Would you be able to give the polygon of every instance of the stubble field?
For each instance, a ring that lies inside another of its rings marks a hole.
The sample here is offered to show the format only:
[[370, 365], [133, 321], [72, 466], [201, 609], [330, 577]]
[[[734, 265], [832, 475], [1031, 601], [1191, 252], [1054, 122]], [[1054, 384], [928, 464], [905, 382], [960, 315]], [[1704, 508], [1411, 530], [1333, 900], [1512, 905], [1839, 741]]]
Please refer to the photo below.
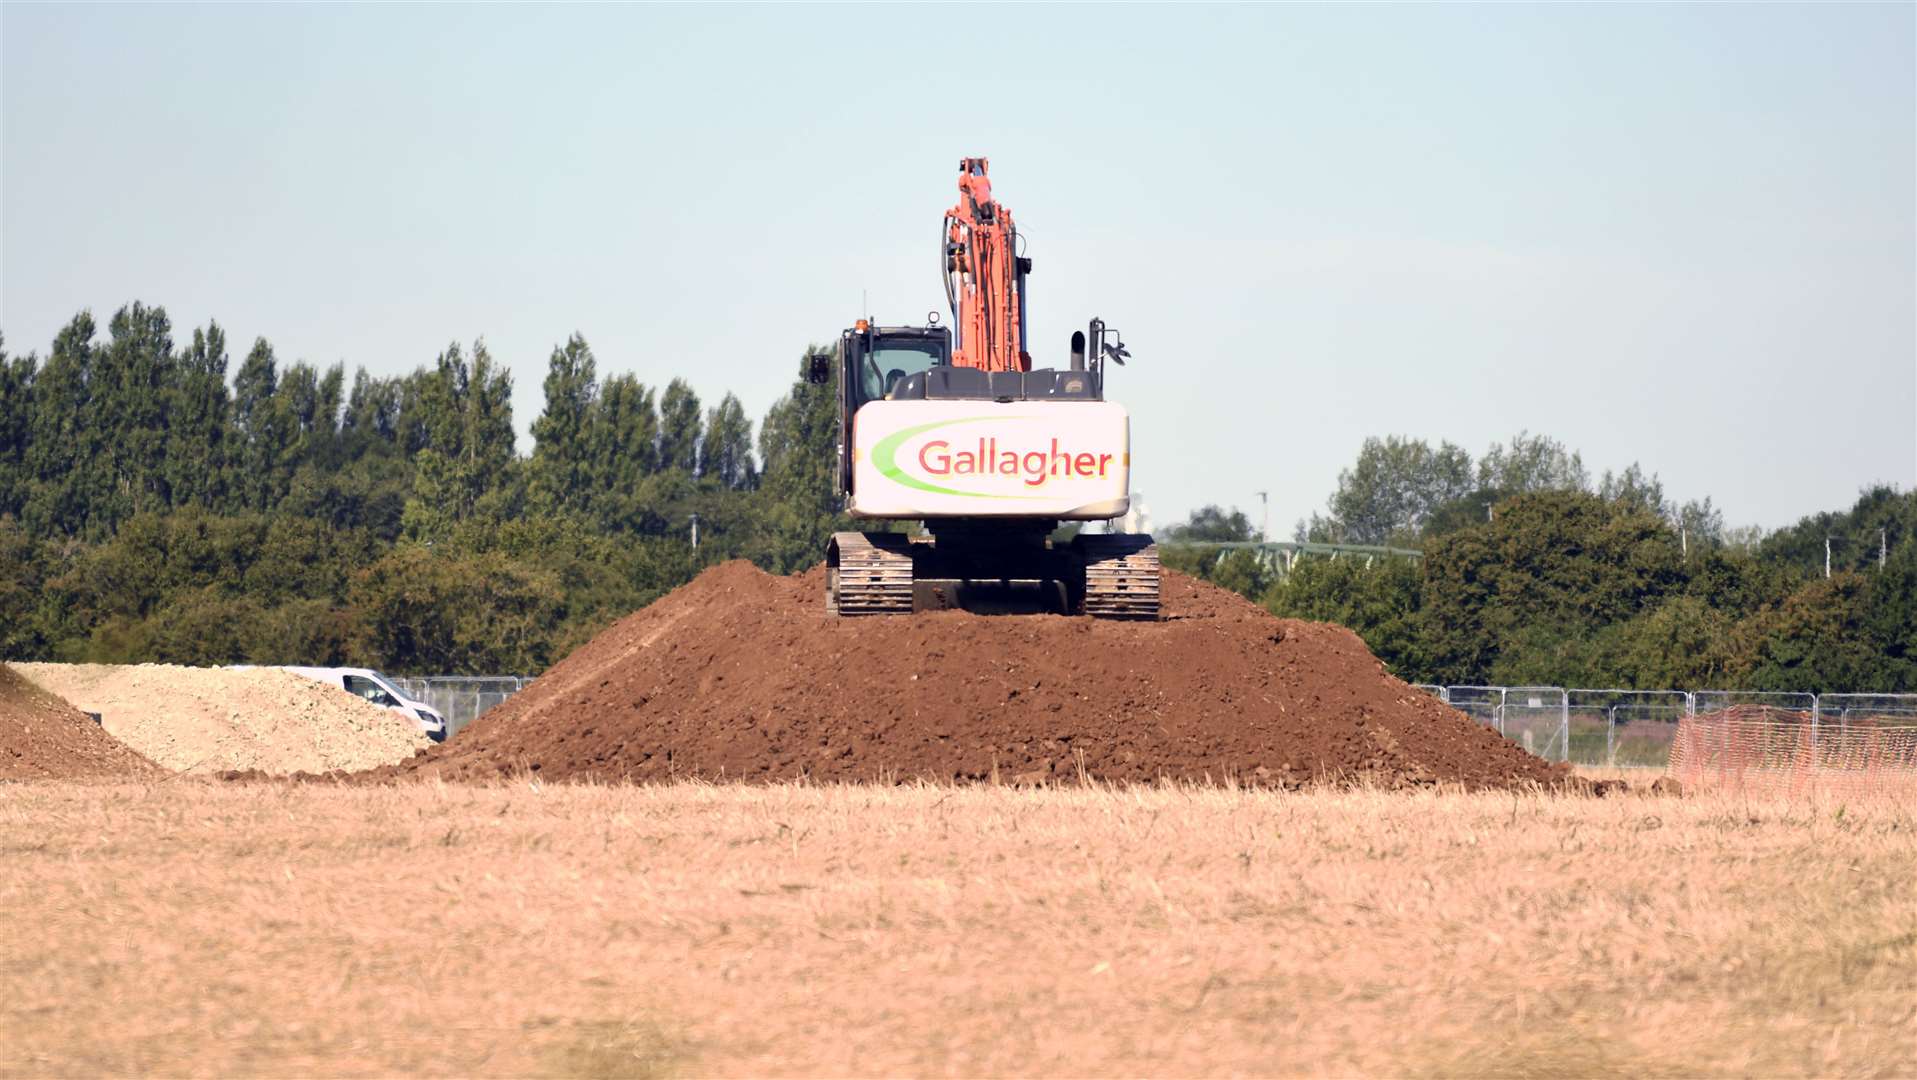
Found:
[[1917, 1064], [1917, 813], [1907, 805], [1441, 792], [847, 786], [231, 785], [181, 780], [114, 787], [52, 782], [0, 788], [0, 1072], [9, 1075], [187, 1074], [310, 1075], [1031, 1074], [1911, 1075]]

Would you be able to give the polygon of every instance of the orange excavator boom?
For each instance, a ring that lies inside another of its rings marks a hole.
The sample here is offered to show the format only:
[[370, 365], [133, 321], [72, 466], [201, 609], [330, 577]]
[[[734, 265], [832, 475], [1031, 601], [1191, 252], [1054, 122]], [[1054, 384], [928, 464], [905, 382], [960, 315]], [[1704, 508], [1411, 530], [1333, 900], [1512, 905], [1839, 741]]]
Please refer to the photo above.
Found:
[[1017, 254], [1018, 235], [1010, 211], [993, 200], [986, 157], [961, 159], [959, 181], [960, 199], [944, 218], [944, 247], [947, 293], [956, 331], [952, 364], [987, 371], [1029, 371], [1032, 365], [1025, 334], [1025, 281], [1032, 261]]

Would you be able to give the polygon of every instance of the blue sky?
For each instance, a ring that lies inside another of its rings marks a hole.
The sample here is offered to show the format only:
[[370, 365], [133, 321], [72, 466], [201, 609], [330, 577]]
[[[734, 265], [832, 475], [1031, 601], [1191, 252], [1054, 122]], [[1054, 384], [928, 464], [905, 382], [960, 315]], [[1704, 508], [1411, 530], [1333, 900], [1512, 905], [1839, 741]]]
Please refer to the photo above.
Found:
[[1732, 524], [1776, 525], [1849, 502], [1863, 484], [1917, 482], [1917, 7], [1906, 5], [870, 7], [43, 6], [0, 5], [0, 323], [10, 352], [38, 349], [82, 306], [103, 317], [132, 298], [166, 306], [182, 339], [211, 317], [227, 328], [237, 357], [261, 334], [284, 356], [397, 374], [478, 336], [514, 370], [521, 432], [537, 413], [547, 354], [575, 329], [592, 342], [603, 372], [628, 370], [655, 384], [684, 373], [707, 398], [732, 389], [757, 417], [794, 379], [798, 354], [868, 310], [883, 321], [917, 321], [943, 303], [934, 238], [963, 154], [984, 154], [1037, 259], [1030, 302], [1038, 363], [1062, 363], [1069, 333], [1095, 314], [1123, 330], [1136, 358], [1109, 386], [1133, 411], [1135, 482], [1161, 525], [1211, 501], [1257, 510], [1256, 490], [1269, 490], [1275, 534], [1322, 505], [1367, 434], [1449, 439], [1474, 452], [1525, 428], [1577, 447], [1594, 472], [1642, 461], [1677, 499], [1713, 496]]

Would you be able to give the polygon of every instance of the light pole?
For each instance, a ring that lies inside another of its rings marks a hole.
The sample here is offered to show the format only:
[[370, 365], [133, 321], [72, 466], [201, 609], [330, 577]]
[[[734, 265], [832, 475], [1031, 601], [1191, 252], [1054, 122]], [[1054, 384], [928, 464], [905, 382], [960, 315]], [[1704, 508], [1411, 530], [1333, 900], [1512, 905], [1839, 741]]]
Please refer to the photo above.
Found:
[[1261, 499], [1261, 517], [1260, 542], [1269, 542], [1268, 523], [1269, 518], [1268, 491], [1261, 490], [1254, 493]]

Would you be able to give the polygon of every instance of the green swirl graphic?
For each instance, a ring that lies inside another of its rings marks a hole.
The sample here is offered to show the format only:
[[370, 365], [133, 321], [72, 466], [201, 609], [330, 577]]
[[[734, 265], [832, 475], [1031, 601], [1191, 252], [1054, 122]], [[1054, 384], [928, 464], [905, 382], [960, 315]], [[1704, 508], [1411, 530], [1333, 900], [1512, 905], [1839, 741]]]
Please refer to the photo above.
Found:
[[873, 463], [882, 475], [904, 486], [932, 493], [977, 498], [1024, 500], [1043, 500], [1047, 496], [1005, 495], [961, 490], [939, 486], [907, 474], [896, 462], [896, 453], [905, 441], [922, 433], [950, 425], [986, 421], [1012, 421], [1033, 419], [1025, 416], [975, 416], [938, 421], [903, 429], [884, 438], [875, 445], [872, 452]]

